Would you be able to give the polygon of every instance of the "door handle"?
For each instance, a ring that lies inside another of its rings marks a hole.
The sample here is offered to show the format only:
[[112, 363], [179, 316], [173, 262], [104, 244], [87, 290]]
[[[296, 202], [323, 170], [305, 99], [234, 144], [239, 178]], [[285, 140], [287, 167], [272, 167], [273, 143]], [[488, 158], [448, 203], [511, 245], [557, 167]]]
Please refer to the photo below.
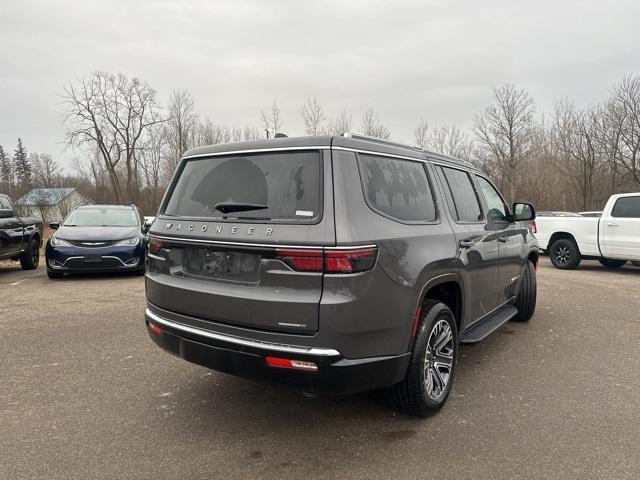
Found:
[[608, 222], [607, 225], [613, 227], [617, 227], [618, 225], [617, 223], [613, 222]]
[[459, 243], [460, 248], [469, 248], [473, 246], [476, 242], [473, 240], [461, 240]]
[[498, 236], [498, 241], [503, 242], [501, 243], [506, 243], [509, 239], [511, 237], [505, 236], [500, 236], [499, 238]]

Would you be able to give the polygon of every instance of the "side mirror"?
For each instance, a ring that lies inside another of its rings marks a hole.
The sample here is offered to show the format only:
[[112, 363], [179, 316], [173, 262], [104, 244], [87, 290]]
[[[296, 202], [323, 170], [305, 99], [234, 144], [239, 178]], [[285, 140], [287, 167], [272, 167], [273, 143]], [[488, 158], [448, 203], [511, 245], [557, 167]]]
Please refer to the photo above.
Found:
[[513, 221], [530, 221], [536, 218], [535, 208], [531, 204], [527, 203], [513, 203]]
[[49, 227], [53, 230], [57, 230], [60, 226], [60, 222], [51, 222], [50, 224], [49, 222]]
[[12, 210], [10, 209], [0, 209], [0, 218], [10, 218], [14, 216], [14, 214]]

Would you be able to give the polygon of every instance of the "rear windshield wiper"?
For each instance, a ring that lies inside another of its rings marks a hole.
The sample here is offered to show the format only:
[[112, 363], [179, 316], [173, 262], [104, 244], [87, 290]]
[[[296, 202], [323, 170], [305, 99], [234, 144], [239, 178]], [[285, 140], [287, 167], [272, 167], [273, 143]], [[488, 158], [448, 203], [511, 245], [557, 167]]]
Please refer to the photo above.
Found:
[[268, 208], [268, 205], [249, 203], [241, 203], [225, 201], [226, 202], [221, 202], [214, 205], [214, 208], [224, 214], [228, 213], [248, 211], [255, 210], [263, 210]]

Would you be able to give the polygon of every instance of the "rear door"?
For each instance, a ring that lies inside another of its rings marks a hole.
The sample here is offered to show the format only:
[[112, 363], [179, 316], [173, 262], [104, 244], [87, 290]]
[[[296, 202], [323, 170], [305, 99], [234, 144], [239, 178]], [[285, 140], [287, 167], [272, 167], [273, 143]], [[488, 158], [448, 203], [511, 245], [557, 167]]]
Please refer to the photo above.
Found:
[[335, 245], [331, 183], [323, 180], [331, 177], [331, 165], [326, 151], [317, 149], [220, 155], [183, 161], [159, 215], [151, 228], [147, 280], [147, 299], [154, 306], [207, 321], [274, 332], [312, 334], [318, 330], [318, 312], [322, 289], [323, 246]]
[[618, 198], [613, 206], [610, 214], [603, 215], [600, 220], [601, 230], [601, 249], [605, 257], [617, 258], [634, 260], [640, 258], [640, 195], [628, 196]]
[[484, 202], [487, 221], [487, 229], [496, 233], [499, 251], [498, 298], [498, 303], [504, 303], [510, 300], [516, 293], [516, 288], [520, 279], [526, 257], [526, 240], [528, 231], [526, 225], [517, 223], [511, 222], [508, 208], [497, 189], [483, 176], [475, 175]]
[[491, 311], [497, 305], [499, 265], [499, 252], [496, 232], [486, 229], [486, 221], [482, 212], [479, 198], [469, 173], [463, 170], [451, 167], [439, 166], [436, 170], [445, 194], [452, 219], [452, 226], [458, 245], [459, 258], [461, 262], [461, 275], [463, 279], [465, 294], [465, 311], [468, 312], [467, 320], [469, 324]]

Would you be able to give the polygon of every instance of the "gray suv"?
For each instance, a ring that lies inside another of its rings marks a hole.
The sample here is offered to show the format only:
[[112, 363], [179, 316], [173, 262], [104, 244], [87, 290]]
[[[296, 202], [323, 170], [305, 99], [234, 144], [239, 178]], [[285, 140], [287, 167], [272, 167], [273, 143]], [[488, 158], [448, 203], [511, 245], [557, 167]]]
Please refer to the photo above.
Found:
[[236, 375], [284, 382], [318, 393], [347, 393], [388, 387], [393, 405], [412, 415], [425, 416], [442, 406], [451, 390], [460, 343], [478, 342], [509, 320], [526, 321], [533, 315], [536, 299], [537, 244], [528, 222], [536, 217], [532, 205], [520, 202], [509, 209], [486, 175], [466, 162], [399, 144], [361, 136], [347, 135], [330, 137], [281, 138], [198, 148], [184, 154], [149, 233], [146, 283], [147, 307], [145, 318], [149, 335], [159, 346], [191, 362]]

